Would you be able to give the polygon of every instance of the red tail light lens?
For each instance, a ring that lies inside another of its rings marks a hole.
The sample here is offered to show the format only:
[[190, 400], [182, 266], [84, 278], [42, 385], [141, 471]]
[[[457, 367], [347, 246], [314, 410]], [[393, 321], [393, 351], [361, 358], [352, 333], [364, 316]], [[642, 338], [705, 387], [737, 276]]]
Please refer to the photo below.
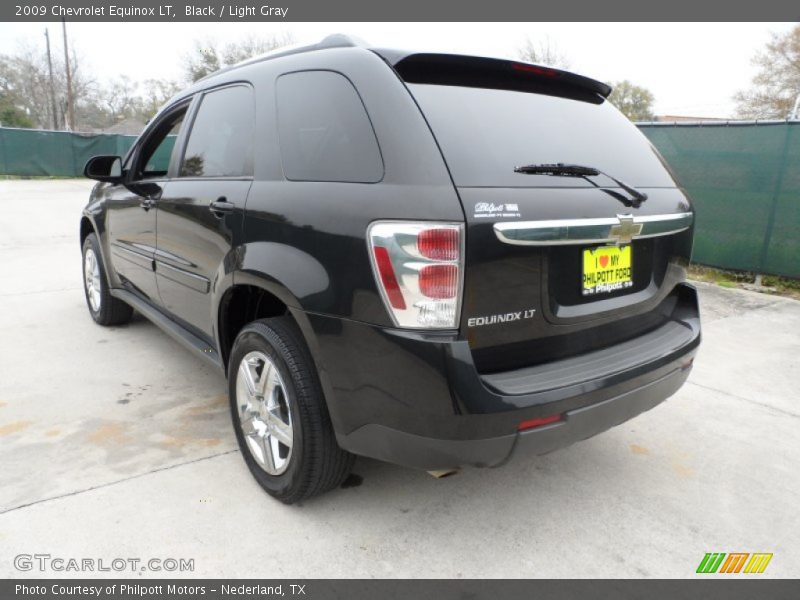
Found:
[[536, 418], [523, 421], [519, 424], [518, 429], [520, 431], [528, 430], [557, 422], [562, 420], [562, 414]]
[[446, 229], [442, 228], [427, 229], [420, 232], [417, 239], [417, 245], [419, 253], [424, 257], [439, 261], [454, 261], [458, 259], [459, 255], [459, 234], [458, 230], [450, 228]]
[[374, 246], [374, 252], [377, 269], [383, 285], [388, 300], [392, 307], [401, 310], [406, 310], [406, 305], [396, 277], [388, 251], [385, 247]]
[[419, 285], [421, 293], [429, 298], [444, 299], [455, 298], [458, 290], [458, 267], [455, 265], [429, 265], [422, 268], [419, 273]]

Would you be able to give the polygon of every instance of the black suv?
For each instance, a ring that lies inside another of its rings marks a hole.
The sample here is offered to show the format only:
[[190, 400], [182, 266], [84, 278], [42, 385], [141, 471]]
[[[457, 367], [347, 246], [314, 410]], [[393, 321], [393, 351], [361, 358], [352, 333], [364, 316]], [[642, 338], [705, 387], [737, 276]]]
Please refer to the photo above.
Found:
[[288, 504], [335, 487], [347, 476], [356, 454], [427, 470], [500, 465], [513, 454], [540, 454], [597, 434], [661, 403], [685, 382], [701, 337], [696, 290], [684, 281], [691, 250], [694, 213], [688, 199], [646, 138], [607, 101], [609, 86], [565, 71], [505, 60], [369, 48], [344, 36], [332, 36], [319, 44], [273, 53], [213, 74], [175, 97], [160, 111], [124, 158], [100, 155], [87, 163], [85, 176], [98, 180], [80, 223], [86, 298], [93, 319], [102, 326], [124, 323], [135, 309], [227, 374], [234, 427], [246, 464], [267, 492]]

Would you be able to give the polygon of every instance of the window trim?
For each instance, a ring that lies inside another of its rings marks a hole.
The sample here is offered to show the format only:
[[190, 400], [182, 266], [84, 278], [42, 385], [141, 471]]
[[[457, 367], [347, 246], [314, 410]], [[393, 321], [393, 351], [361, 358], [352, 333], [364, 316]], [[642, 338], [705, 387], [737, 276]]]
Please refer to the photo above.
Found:
[[[361, 94], [354, 82], [344, 72], [331, 68], [302, 68], [283, 72], [276, 77], [273, 84], [274, 90], [274, 104], [275, 130], [278, 149], [278, 155], [280, 159], [281, 172], [285, 181], [296, 183], [320, 183], [374, 185], [384, 181], [386, 174], [386, 166], [380, 142], [371, 117]], [[314, 179], [292, 179], [287, 176], [284, 166], [284, 158], [280, 134], [280, 125], [278, 83], [283, 76], [304, 73], [316, 73], [318, 72], [327, 72], [341, 76], [350, 84], [363, 109], [373, 135], [378, 152], [381, 168], [380, 178], [374, 181], [353, 181]]]
[[[123, 164], [130, 158], [130, 166], [127, 170], [125, 178], [129, 183], [144, 182], [155, 182], [166, 181], [172, 178], [174, 161], [176, 156], [176, 150], [183, 152], [182, 146], [184, 137], [187, 130], [188, 121], [192, 114], [195, 96], [187, 96], [177, 101], [166, 109], [162, 110], [157, 119], [152, 122], [139, 137], [134, 145], [124, 159]], [[166, 176], [146, 179], [138, 176], [137, 171], [140, 163], [142, 148], [156, 130], [179, 111], [185, 109], [184, 118], [171, 155]]]
[[[174, 173], [171, 178], [180, 181], [207, 181], [212, 180], [253, 181], [255, 172], [255, 144], [257, 139], [256, 132], [256, 107], [254, 86], [249, 81], [237, 81], [223, 84], [201, 90], [195, 94], [187, 123], [187, 127], [178, 158], [174, 167]], [[194, 128], [197, 116], [202, 105], [203, 100], [208, 94], [235, 87], [243, 87], [249, 89], [253, 107], [252, 113], [253, 125], [252, 170], [251, 175], [227, 176], [211, 176], [193, 175], [181, 176], [180, 170], [184, 160], [190, 136]]]

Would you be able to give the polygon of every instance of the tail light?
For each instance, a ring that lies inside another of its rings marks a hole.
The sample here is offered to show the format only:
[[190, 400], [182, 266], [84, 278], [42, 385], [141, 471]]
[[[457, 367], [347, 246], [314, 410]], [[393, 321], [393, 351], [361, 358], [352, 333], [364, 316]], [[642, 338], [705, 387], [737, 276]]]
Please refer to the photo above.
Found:
[[367, 233], [370, 256], [376, 280], [385, 304], [395, 324], [400, 327], [415, 328], [456, 328], [459, 316], [463, 276], [463, 225], [450, 223], [384, 221], [371, 224]]

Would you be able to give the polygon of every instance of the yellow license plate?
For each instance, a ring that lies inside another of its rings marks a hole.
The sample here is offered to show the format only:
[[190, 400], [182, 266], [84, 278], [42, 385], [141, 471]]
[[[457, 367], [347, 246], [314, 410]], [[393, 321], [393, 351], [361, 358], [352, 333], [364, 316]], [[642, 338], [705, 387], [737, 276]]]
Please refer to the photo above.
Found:
[[621, 247], [613, 246], [606, 246], [583, 250], [583, 281], [582, 292], [584, 296], [608, 293], [632, 287], [632, 248], [629, 244]]

